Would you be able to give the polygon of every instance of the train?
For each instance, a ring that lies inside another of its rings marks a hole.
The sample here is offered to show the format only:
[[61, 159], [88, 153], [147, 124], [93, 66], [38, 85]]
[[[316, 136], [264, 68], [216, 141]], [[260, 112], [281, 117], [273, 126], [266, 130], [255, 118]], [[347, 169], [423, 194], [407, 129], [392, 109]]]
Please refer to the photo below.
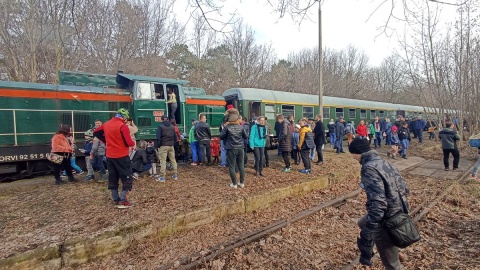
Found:
[[[113, 117], [118, 108], [127, 108], [140, 131], [135, 135], [138, 140], [155, 139], [156, 130], [163, 114], [175, 119], [181, 133], [188, 132], [192, 124], [192, 119], [197, 119], [200, 113], [205, 114], [214, 136], [218, 134], [226, 107], [231, 104], [247, 119], [251, 119], [255, 116], [263, 115], [267, 117], [267, 122], [273, 127], [277, 114], [292, 115], [297, 119], [304, 117], [313, 118], [319, 112], [318, 96], [305, 94], [253, 88], [232, 88], [224, 91], [222, 95], [208, 95], [203, 88], [187, 86], [189, 81], [129, 74], [120, 71], [116, 75], [106, 74], [98, 74], [74, 71], [58, 71], [58, 84], [48, 84], [6, 81], [0, 81], [0, 118], [4, 122], [0, 127], [0, 181], [29, 177], [40, 174], [50, 173], [51, 165], [46, 158], [51, 149], [50, 140], [62, 124], [70, 125], [77, 144], [83, 144], [84, 132], [92, 128], [95, 120], [105, 121]], [[325, 96], [322, 114], [326, 125], [332, 119], [342, 116], [348, 121], [357, 123], [362, 119], [373, 119], [377, 116], [382, 117], [394, 117], [398, 115], [414, 117], [425, 112], [424, 107]], [[167, 104], [167, 89], [172, 89], [177, 97], [177, 109], [174, 116], [170, 116]], [[80, 162], [83, 154], [77, 152]]]

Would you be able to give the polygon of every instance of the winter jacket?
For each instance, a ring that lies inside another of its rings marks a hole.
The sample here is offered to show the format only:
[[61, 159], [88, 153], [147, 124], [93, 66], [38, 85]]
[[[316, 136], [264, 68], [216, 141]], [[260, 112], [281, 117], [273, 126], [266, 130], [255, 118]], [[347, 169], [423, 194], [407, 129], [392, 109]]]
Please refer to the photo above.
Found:
[[397, 120], [397, 122], [396, 120], [394, 125], [397, 127], [397, 131], [401, 126], [402, 121]]
[[242, 127], [247, 135], [247, 137], [248, 138], [244, 139], [244, 146], [247, 147], [248, 147], [249, 141], [250, 132], [250, 128], [249, 123], [245, 122], [242, 126]]
[[450, 128], [443, 128], [439, 133], [439, 138], [441, 139], [442, 145], [442, 149], [457, 149], [457, 143], [460, 139], [460, 137], [457, 131]]
[[220, 143], [217, 137], [210, 141], [211, 155], [213, 157], [218, 157], [220, 153]]
[[336, 126], [335, 122], [329, 122], [328, 126], [327, 124], [328, 130], [328, 132], [331, 133], [336, 133]]
[[159, 125], [157, 129], [156, 136], [156, 147], [158, 148], [162, 146], [174, 146], [176, 141], [178, 140], [175, 130], [174, 126], [168, 121], [165, 121]]
[[234, 149], [243, 149], [244, 147], [244, 140], [247, 139], [247, 135], [243, 127], [239, 124], [230, 124], [226, 126], [225, 126], [220, 135], [220, 139], [224, 141], [225, 149], [229, 150]]
[[410, 133], [408, 128], [402, 126], [398, 131], [398, 135], [400, 140], [402, 141], [402, 140], [406, 139], [410, 140]]
[[299, 132], [296, 132], [296, 131], [292, 133], [292, 149], [297, 150], [299, 142]]
[[209, 125], [207, 123], [199, 121], [195, 125], [195, 139], [198, 141], [210, 141], [211, 137], [211, 133]]
[[129, 147], [133, 147], [135, 144], [130, 135], [130, 132], [128, 127], [121, 118], [114, 117], [110, 120], [106, 122], [102, 125], [96, 128], [93, 135], [105, 143], [107, 149], [106, 154], [107, 158], [120, 158], [125, 157], [129, 155]]
[[375, 128], [373, 123], [371, 123], [370, 125], [369, 123], [368, 131], [367, 129], [368, 134], [373, 135], [375, 134]]
[[278, 139], [280, 146], [280, 150], [283, 152], [288, 152], [292, 151], [292, 139], [291, 124], [286, 118], [282, 123], [282, 127], [279, 139]]
[[252, 127], [250, 131], [249, 140], [249, 147], [253, 149], [255, 147], [265, 147], [266, 143], [266, 137], [267, 133], [266, 128], [264, 125], [260, 125], [256, 122]]
[[150, 162], [148, 162], [146, 150], [139, 148], [141, 149], [137, 149], [131, 161], [131, 168], [136, 170], [136, 171], [140, 172], [144, 171], [143, 167], [147, 164]]
[[[382, 122], [380, 121], [378, 122], [374, 122], [372, 123], [373, 125], [374, 132], [381, 132], [383, 133], [384, 132], [384, 128], [383, 128], [384, 126]], [[377, 125], [379, 130], [380, 131], [377, 131]]]
[[156, 147], [150, 146], [146, 148], [146, 152], [147, 158], [148, 163], [154, 163], [158, 162], [157, 157], [157, 152], [155, 148]]
[[426, 125], [426, 121], [423, 119], [418, 119], [414, 121], [413, 122], [412, 126], [414, 130], [422, 130], [424, 129]]
[[317, 120], [315, 127], [313, 131], [315, 135], [315, 146], [321, 148], [325, 143], [326, 145], [325, 132], [325, 127], [323, 122], [321, 121], [323, 120], [319, 120], [318, 122]]
[[105, 144], [98, 139], [96, 138], [94, 138], [93, 143], [91, 154], [95, 156], [105, 156], [106, 152], [106, 149]]
[[[361, 182], [367, 196], [367, 200], [366, 207], [368, 212], [366, 225], [361, 231], [360, 238], [367, 243], [372, 243], [372, 233], [382, 228], [382, 222], [400, 212], [408, 213], [409, 209], [408, 203], [406, 196], [410, 193], [407, 184], [396, 168], [379, 156], [376, 151], [372, 150], [361, 155], [360, 165], [362, 165], [361, 172]], [[403, 199], [405, 207], [402, 202]]]
[[190, 143], [195, 142], [197, 141], [195, 137], [195, 126], [193, 125], [189, 131], [189, 138], [188, 138]]
[[64, 134], [63, 134], [58, 133], [54, 135], [51, 140], [52, 146], [52, 152], [59, 153], [71, 153], [74, 151], [70, 142]]
[[367, 132], [367, 126], [365, 125], [358, 125], [356, 131], [359, 136], [366, 137], [368, 135]]
[[277, 121], [276, 120], [274, 128], [276, 133], [277, 138], [279, 138], [282, 131], [282, 123], [281, 123]]
[[392, 133], [392, 123], [390, 122], [385, 122], [384, 128], [384, 132], [388, 135], [391, 135]]
[[92, 140], [88, 140], [84, 142], [84, 147], [85, 153], [84, 151], [85, 156], [90, 156], [93, 146], [93, 142]]
[[400, 144], [400, 140], [398, 134], [399, 133], [393, 133], [391, 139], [391, 144], [394, 145], [398, 145]]
[[345, 127], [343, 123], [338, 120], [336, 122], [336, 136], [337, 140], [342, 139], [345, 133]]
[[345, 129], [346, 134], [354, 134], [355, 132], [355, 128], [353, 124], [351, 123], [347, 123]]
[[306, 126], [301, 127], [299, 133], [299, 139], [298, 148], [303, 150], [304, 149], [309, 149], [306, 145], [305, 141], [306, 139], [306, 135], [308, 132], [312, 132], [312, 130], [309, 126], [305, 125]]

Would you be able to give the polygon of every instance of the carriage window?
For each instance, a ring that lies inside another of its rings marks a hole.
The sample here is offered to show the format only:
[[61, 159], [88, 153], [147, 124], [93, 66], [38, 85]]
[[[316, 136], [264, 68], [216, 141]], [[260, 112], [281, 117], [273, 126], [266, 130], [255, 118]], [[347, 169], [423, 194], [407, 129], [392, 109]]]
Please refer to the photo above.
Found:
[[271, 120], [275, 119], [275, 109], [274, 105], [269, 104], [265, 104], [265, 117], [267, 117], [267, 119], [273, 119]]
[[385, 111], [379, 111], [379, 117], [381, 117], [381, 118], [385, 117]]
[[286, 117], [289, 115], [293, 115], [295, 118], [295, 106], [291, 105], [282, 105], [282, 116], [283, 114], [285, 118]]
[[374, 119], [377, 115], [376, 111], [374, 110], [370, 110], [370, 119]]
[[330, 108], [328, 107], [324, 107], [323, 110], [323, 118], [325, 119], [329, 119], [330, 117]]
[[150, 83], [139, 83], [141, 82], [137, 83], [136, 99], [152, 99], [152, 94], [151, 87]]
[[349, 119], [355, 119], [356, 117], [356, 109], [349, 109]]
[[303, 110], [303, 117], [312, 118], [313, 120], [314, 116], [314, 111], [313, 107], [305, 107], [304, 105]]
[[162, 84], [154, 84], [155, 95], [155, 99], [160, 100], [164, 100], [165, 98], [164, 93], [164, 89]]
[[365, 119], [367, 116], [367, 111], [365, 110], [360, 110], [360, 118]]
[[344, 109], [342, 108], [336, 108], [336, 118], [343, 117], [344, 117]]

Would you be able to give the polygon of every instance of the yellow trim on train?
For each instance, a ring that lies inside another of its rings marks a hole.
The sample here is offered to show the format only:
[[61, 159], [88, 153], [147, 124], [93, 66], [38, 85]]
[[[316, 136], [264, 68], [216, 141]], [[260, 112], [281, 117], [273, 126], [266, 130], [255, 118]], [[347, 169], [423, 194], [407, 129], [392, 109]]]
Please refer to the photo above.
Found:
[[[340, 105], [327, 104], [323, 104], [323, 107], [346, 108], [357, 109], [376, 110], [393, 111], [392, 109], [388, 108], [384, 108], [374, 107], [376, 108], [368, 107], [364, 107], [358, 106], [352, 107]], [[295, 105], [304, 106], [318, 106], [318, 104], [299, 103], [295, 102], [286, 102], [267, 100], [263, 100], [260, 102], [267, 104]]]

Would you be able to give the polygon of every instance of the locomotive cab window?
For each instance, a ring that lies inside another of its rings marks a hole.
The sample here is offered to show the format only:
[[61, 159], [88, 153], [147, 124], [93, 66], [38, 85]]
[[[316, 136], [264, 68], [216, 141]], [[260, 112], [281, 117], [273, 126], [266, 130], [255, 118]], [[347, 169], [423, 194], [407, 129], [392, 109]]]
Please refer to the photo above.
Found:
[[149, 100], [153, 99], [152, 98], [152, 92], [151, 85], [150, 83], [138, 82], [137, 85], [136, 92], [136, 96], [135, 94], [136, 99]]
[[291, 105], [282, 105], [282, 116], [283, 114], [285, 118], [286, 117], [289, 115], [293, 115], [295, 118], [295, 106]]
[[164, 88], [162, 84], [153, 84], [154, 88], [155, 95], [155, 99], [160, 100], [164, 100], [165, 98]]

